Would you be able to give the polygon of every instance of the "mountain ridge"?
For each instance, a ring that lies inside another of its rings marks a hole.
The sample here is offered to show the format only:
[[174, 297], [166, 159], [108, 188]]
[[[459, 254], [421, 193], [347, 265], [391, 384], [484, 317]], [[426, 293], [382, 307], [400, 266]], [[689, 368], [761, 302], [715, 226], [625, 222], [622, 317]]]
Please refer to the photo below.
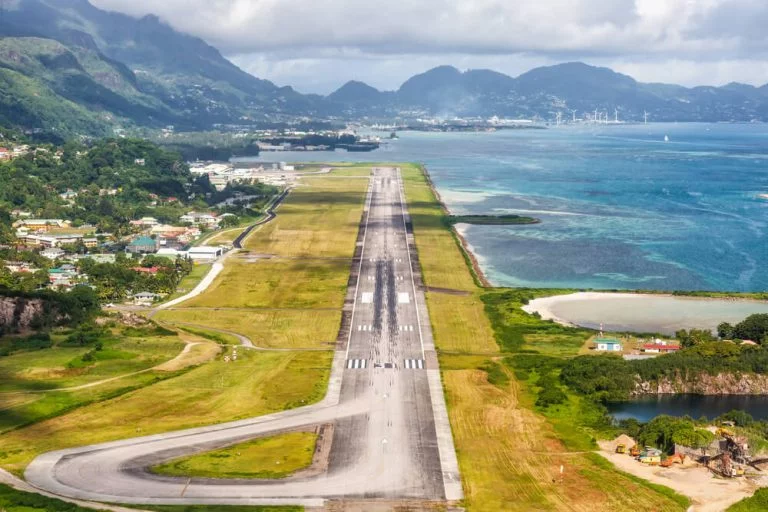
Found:
[[410, 77], [395, 91], [383, 91], [352, 79], [327, 96], [300, 93], [289, 86], [280, 87], [270, 81], [254, 77], [230, 62], [214, 47], [199, 38], [176, 31], [153, 14], [138, 18], [96, 8], [87, 0], [18, 0], [5, 12], [0, 25], [0, 121], [26, 129], [50, 130], [62, 136], [108, 134], [116, 128], [161, 128], [171, 124], [182, 130], [208, 130], [223, 125], [272, 125], [299, 120], [329, 120], [337, 123], [363, 120], [392, 121], [434, 117], [509, 117], [551, 121], [557, 116], [607, 116], [639, 121], [648, 113], [652, 121], [768, 121], [768, 86], [731, 83], [721, 87], [644, 83], [607, 68], [572, 62], [536, 68], [514, 77], [488, 69], [461, 70], [445, 64]]

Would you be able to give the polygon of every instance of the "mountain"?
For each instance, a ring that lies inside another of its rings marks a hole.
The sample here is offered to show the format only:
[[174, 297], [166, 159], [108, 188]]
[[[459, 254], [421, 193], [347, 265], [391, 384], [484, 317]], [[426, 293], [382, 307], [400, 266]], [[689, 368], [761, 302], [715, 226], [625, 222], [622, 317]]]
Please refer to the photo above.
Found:
[[[78, 106], [88, 110], [90, 120], [84, 124], [93, 127], [112, 125], [115, 121], [142, 126], [159, 126], [175, 124], [192, 129], [208, 128], [215, 123], [232, 123], [247, 120], [263, 121], [299, 113], [305, 115], [319, 114], [315, 107], [326, 103], [319, 97], [301, 95], [289, 87], [279, 87], [266, 80], [261, 80], [243, 71], [222, 56], [217, 50], [200, 39], [177, 32], [152, 15], [140, 19], [98, 9], [85, 0], [17, 0], [4, 13], [0, 29], [3, 45], [0, 61], [0, 80], [5, 91], [12, 91], [23, 107], [25, 127], [57, 128]], [[41, 93], [49, 100], [58, 99], [64, 107], [55, 107], [50, 100], [33, 105]], [[16, 60], [23, 55], [23, 64]]]
[[[613, 117], [618, 114], [624, 120], [642, 120], [646, 111], [653, 121], [768, 121], [768, 85], [758, 88], [749, 85], [732, 83], [722, 87], [700, 87], [688, 88], [677, 85], [644, 83], [609, 69], [575, 62], [537, 68], [515, 78], [489, 70], [471, 70], [464, 72], [449, 66], [441, 66], [410, 78], [391, 96], [370, 95], [366, 111], [358, 100], [355, 106], [358, 114], [375, 114], [393, 117], [419, 114], [447, 117], [499, 116], [536, 118], [550, 120], [559, 112], [566, 118], [575, 113], [580, 117], [596, 111]], [[343, 101], [344, 95], [334, 95], [337, 102]], [[364, 84], [356, 84], [357, 89], [370, 88]]]
[[569, 118], [574, 110], [580, 117], [598, 111], [627, 120], [642, 120], [646, 110], [653, 121], [768, 121], [768, 85], [759, 88], [735, 82], [722, 87], [683, 87], [678, 85], [643, 83], [611, 70], [580, 63], [568, 63], [534, 69], [515, 78], [488, 69], [462, 71], [450, 66], [441, 66], [409, 78], [395, 91], [380, 91], [361, 82], [352, 80], [327, 97], [300, 94], [291, 87], [282, 87], [244, 72], [203, 40], [176, 31], [153, 15], [137, 18], [98, 9], [85, 0], [11, 0], [0, 17], [0, 124], [28, 129], [44, 130], [64, 138], [82, 134], [101, 135], [112, 133], [117, 128], [177, 126], [180, 130], [208, 130], [220, 125], [259, 125], [311, 120], [405, 120], [423, 117], [521, 117], [551, 120], [559, 113]]

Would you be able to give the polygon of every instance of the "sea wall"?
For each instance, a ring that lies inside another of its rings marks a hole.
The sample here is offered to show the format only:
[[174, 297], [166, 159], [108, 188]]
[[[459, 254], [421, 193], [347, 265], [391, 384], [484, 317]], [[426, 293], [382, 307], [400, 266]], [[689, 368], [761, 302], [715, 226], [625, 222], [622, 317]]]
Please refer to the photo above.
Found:
[[41, 317], [45, 310], [45, 302], [41, 299], [31, 299], [15, 297], [0, 297], [0, 333], [5, 332], [11, 332], [30, 329], [34, 325], [35, 321]]
[[673, 378], [668, 377], [657, 381], [638, 381], [633, 394], [635, 396], [658, 394], [690, 394], [713, 395], [743, 395], [768, 394], [768, 375], [729, 373], [721, 373], [714, 376], [704, 373], [692, 378], [684, 378], [679, 375]]

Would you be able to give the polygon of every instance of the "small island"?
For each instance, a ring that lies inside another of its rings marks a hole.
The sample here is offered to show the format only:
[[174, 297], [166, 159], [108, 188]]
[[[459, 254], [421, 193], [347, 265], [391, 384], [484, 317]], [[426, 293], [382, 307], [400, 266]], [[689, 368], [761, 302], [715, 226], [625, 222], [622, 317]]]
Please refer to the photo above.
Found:
[[530, 217], [515, 215], [450, 215], [446, 217], [448, 224], [453, 225], [461, 223], [475, 225], [524, 225], [541, 223], [540, 219]]

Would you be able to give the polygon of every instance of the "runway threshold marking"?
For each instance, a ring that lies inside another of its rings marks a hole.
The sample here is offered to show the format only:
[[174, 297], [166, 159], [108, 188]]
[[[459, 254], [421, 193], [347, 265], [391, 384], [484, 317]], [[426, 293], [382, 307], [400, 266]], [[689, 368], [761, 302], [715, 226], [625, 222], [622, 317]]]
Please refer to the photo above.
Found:
[[347, 369], [365, 369], [366, 367], [366, 360], [364, 359], [350, 359], [348, 360], [347, 361]]
[[424, 369], [424, 360], [420, 359], [405, 359], [405, 368], [408, 369]]

